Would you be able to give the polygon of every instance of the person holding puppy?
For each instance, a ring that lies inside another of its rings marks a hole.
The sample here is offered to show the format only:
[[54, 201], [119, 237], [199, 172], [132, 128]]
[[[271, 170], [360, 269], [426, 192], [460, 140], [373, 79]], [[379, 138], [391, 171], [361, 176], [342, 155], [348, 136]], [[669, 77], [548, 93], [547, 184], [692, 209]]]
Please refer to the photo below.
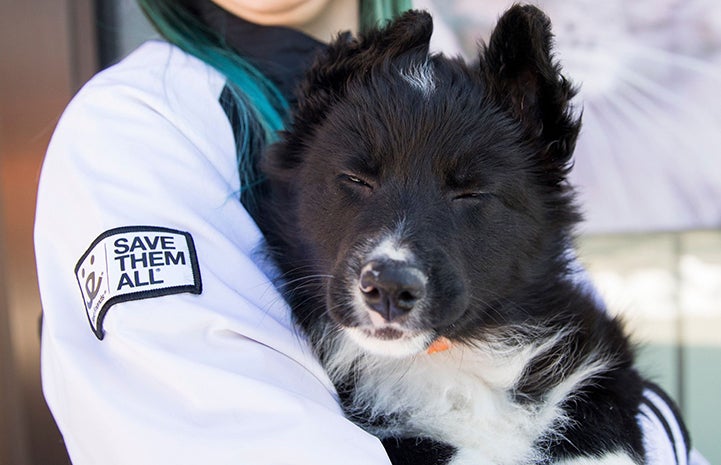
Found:
[[[74, 464], [238, 464], [389, 464], [381, 443], [346, 419], [337, 403], [334, 388], [291, 321], [288, 307], [274, 288], [275, 271], [258, 249], [263, 239], [252, 218], [254, 187], [258, 181], [253, 162], [281, 129], [294, 102], [293, 89], [318, 50], [339, 31], [364, 29], [409, 7], [405, 1], [296, 0], [139, 0], [140, 5], [166, 41], [149, 41], [117, 65], [97, 75], [75, 97], [61, 118], [48, 150], [39, 187], [35, 237], [39, 280], [43, 306], [42, 369], [44, 392]], [[668, 436], [649, 434], [649, 444], [668, 445]]]
[[252, 208], [250, 161], [276, 136], [293, 101], [293, 87], [320, 48], [341, 30], [357, 31], [362, 17], [370, 24], [406, 7], [396, 2], [357, 2], [345, 0], [140, 0], [141, 7], [167, 41], [149, 41], [117, 65], [97, 75], [75, 97], [61, 118], [50, 145], [40, 181], [36, 228], [36, 249], [43, 306], [42, 367], [44, 391], [74, 464], [350, 464], [389, 463], [381, 443], [344, 418], [330, 382], [290, 321], [288, 309], [273, 287], [271, 270], [256, 252], [261, 236], [239, 197]]

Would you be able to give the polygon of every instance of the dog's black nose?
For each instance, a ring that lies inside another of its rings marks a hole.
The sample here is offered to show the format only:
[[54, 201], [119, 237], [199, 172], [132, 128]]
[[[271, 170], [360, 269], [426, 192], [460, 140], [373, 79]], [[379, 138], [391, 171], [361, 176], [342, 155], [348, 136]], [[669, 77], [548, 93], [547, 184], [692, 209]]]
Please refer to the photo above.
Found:
[[391, 261], [371, 261], [364, 266], [361, 271], [359, 285], [364, 299], [369, 308], [377, 312], [386, 320], [390, 322], [410, 312], [426, 294], [426, 278], [422, 271], [403, 262]]

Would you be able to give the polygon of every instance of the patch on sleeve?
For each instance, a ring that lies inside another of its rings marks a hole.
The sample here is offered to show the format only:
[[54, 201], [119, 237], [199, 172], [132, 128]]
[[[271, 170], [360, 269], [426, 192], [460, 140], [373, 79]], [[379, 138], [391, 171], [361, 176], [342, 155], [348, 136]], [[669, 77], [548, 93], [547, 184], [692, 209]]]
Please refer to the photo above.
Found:
[[92, 330], [101, 341], [104, 337], [103, 320], [110, 307], [116, 303], [180, 293], [201, 294], [202, 285], [194, 241], [189, 233], [166, 228], [150, 226], [133, 226], [108, 230], [98, 237], [80, 259], [74, 269]]

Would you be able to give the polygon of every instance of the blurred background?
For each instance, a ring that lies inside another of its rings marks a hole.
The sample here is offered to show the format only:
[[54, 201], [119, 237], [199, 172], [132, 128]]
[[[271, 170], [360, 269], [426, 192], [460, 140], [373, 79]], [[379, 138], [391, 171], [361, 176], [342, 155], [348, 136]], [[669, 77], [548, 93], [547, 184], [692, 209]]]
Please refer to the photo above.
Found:
[[[639, 344], [640, 363], [644, 372], [663, 386], [680, 403], [696, 446], [712, 464], [721, 463], [721, 258], [721, 2], [714, 0], [548, 0], [536, 2], [551, 15], [557, 40], [557, 56], [570, 78], [581, 86], [577, 107], [583, 108], [584, 126], [577, 150], [573, 179], [580, 193], [587, 220], [579, 234], [580, 257], [613, 312], [623, 315]], [[39, 376], [39, 327], [41, 307], [37, 290], [32, 238], [36, 186], [45, 149], [62, 110], [78, 89], [97, 71], [113, 64], [143, 41], [155, 36], [132, 0], [2, 0], [0, 7], [0, 163], [0, 465], [44, 465], [69, 464], [61, 437], [43, 400]], [[484, 41], [499, 13], [511, 3], [505, 0], [418, 0], [415, 6], [431, 10], [435, 18], [434, 49], [474, 59], [479, 39]]]

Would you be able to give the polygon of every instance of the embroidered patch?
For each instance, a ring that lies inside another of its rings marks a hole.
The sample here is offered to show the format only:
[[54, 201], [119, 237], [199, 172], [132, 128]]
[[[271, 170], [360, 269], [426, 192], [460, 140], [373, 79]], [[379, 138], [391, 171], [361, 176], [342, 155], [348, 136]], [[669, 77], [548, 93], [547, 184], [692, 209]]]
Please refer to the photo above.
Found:
[[96, 239], [75, 266], [75, 273], [83, 298], [88, 318], [93, 331], [100, 341], [104, 338], [103, 321], [109, 308], [116, 303], [180, 293], [200, 294], [202, 290], [201, 278], [193, 239], [189, 233], [166, 228], [150, 226], [134, 226], [111, 229], [105, 232]]

